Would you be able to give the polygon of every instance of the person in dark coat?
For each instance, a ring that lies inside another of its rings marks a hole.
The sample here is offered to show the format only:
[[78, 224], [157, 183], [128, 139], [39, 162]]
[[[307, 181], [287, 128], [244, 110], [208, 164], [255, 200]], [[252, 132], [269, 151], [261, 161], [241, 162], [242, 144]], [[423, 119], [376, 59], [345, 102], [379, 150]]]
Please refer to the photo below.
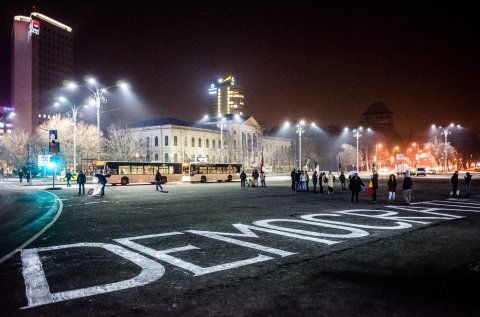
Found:
[[246, 175], [245, 171], [243, 169], [241, 175], [240, 173], [241, 187], [246, 187], [245, 185], [247, 176]]
[[85, 194], [85, 188], [86, 178], [85, 174], [81, 171], [80, 171], [77, 177], [77, 183], [79, 186], [79, 190], [78, 195], [83, 194]]
[[344, 173], [345, 172], [341, 172], [340, 176], [339, 177], [340, 183], [341, 181], [341, 186], [342, 190], [346, 190], [346, 179]]
[[453, 197], [457, 197], [458, 183], [459, 182], [458, 177], [459, 176], [458, 171], [455, 171], [455, 172], [451, 178], [452, 190], [452, 195]]
[[293, 169], [291, 173], [291, 190], [294, 191], [296, 190], [295, 184], [296, 174], [296, 169]]
[[362, 189], [362, 185], [363, 187], [365, 186], [361, 179], [356, 172], [352, 177], [349, 184], [349, 188], [351, 192], [351, 203], [354, 203], [354, 197], [356, 198], [356, 202], [358, 205], [358, 194]]
[[373, 190], [372, 199], [375, 204], [376, 202], [377, 195], [378, 183], [378, 175], [377, 171], [374, 171], [372, 178], [372, 184]]
[[98, 179], [98, 183], [103, 185], [101, 189], [101, 194], [103, 197], [104, 193], [104, 189], [107, 182], [107, 181], [104, 175], [100, 174], [95, 174], [95, 177], [99, 178]]
[[466, 198], [467, 197], [471, 196], [470, 195], [471, 182], [472, 178], [471, 174], [468, 171], [464, 177], [465, 183]]
[[300, 186], [300, 180], [301, 170], [297, 170], [295, 176], [295, 191], [297, 192], [301, 189], [299, 188]]
[[317, 171], [315, 171], [312, 176], [313, 188], [313, 193], [317, 194], [316, 188], [318, 180], [318, 176]]
[[67, 187], [71, 187], [70, 181], [72, 177], [72, 175], [68, 169], [66, 173]]
[[319, 193], [324, 193], [324, 189], [323, 182], [324, 184], [323, 178], [325, 177], [325, 173], [323, 172], [322, 171], [319, 175], [319, 183], [320, 181], [319, 188]]
[[396, 200], [395, 199], [397, 185], [397, 181], [395, 175], [393, 174], [391, 174], [387, 182], [388, 191], [389, 195], [388, 194], [389, 203], [391, 203]]
[[413, 184], [409, 171], [408, 170], [405, 174], [405, 176], [403, 182], [403, 192], [405, 203], [408, 205], [410, 205], [411, 199], [411, 195]]
[[23, 172], [21, 169], [18, 173], [20, 183], [22, 183], [23, 177]]
[[259, 175], [258, 171], [256, 170], [257, 169], [253, 170], [252, 174], [253, 182], [255, 187], [258, 187], [259, 185], [258, 181]]
[[160, 190], [163, 191], [163, 189], [161, 185], [161, 182], [162, 178], [161, 174], [158, 169], [155, 177], [156, 187], [156, 192], [160, 186]]

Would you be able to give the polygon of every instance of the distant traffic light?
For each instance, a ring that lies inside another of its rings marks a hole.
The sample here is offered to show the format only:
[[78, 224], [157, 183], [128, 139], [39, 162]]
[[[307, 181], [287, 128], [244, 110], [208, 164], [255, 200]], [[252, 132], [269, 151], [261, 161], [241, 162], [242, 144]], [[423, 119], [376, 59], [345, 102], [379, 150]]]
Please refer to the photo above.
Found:
[[58, 157], [52, 156], [51, 155], [48, 165], [49, 168], [55, 168], [57, 166], [58, 162]]
[[55, 140], [51, 140], [53, 141], [49, 142], [49, 152], [52, 153], [56, 153], [60, 152], [60, 142], [56, 142]]

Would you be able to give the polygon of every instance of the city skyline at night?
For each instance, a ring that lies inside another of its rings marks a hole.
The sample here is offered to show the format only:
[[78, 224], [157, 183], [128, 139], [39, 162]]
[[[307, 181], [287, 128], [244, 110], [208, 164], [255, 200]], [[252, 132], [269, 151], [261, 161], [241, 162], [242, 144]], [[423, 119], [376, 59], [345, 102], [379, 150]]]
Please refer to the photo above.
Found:
[[[301, 3], [295, 6], [270, 2], [211, 2], [146, 5], [107, 1], [96, 5], [96, 10], [90, 10], [88, 2], [75, 1], [71, 4], [60, 4], [53, 1], [37, 1], [35, 10], [72, 26], [74, 39], [74, 79], [82, 80], [84, 76], [93, 75], [106, 84], [120, 78], [128, 80], [136, 96], [135, 102], [128, 100], [111, 101], [111, 108], [125, 107], [123, 111], [111, 111], [110, 118], [137, 121], [150, 118], [173, 117], [195, 121], [209, 111], [208, 90], [211, 79], [232, 73], [245, 91], [244, 113], [252, 115], [265, 127], [277, 126], [286, 120], [310, 119], [321, 125], [355, 126], [368, 106], [381, 101], [393, 112], [396, 130], [403, 136], [413, 132], [406, 128], [414, 120], [420, 130], [426, 130], [432, 123], [446, 125], [453, 121], [467, 128], [480, 130], [479, 122], [472, 114], [479, 96], [477, 73], [479, 48], [473, 16], [467, 7], [413, 6], [404, 3], [330, 4]], [[11, 23], [14, 15], [30, 14], [33, 2], [19, 0], [2, 11], [2, 48], [10, 48]], [[0, 100], [2, 105], [11, 105], [9, 49], [2, 49]]]

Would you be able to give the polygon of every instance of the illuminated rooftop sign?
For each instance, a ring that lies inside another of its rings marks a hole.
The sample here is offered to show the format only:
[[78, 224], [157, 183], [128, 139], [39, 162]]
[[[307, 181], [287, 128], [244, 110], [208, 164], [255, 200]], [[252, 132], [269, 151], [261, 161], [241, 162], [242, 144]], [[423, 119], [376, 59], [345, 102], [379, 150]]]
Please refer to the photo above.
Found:
[[217, 94], [217, 87], [216, 89], [215, 84], [212, 83], [210, 86], [209, 90], [208, 90], [210, 95], [214, 95]]
[[35, 20], [32, 20], [30, 23], [29, 30], [30, 34], [35, 34], [39, 35], [40, 31], [40, 22]]

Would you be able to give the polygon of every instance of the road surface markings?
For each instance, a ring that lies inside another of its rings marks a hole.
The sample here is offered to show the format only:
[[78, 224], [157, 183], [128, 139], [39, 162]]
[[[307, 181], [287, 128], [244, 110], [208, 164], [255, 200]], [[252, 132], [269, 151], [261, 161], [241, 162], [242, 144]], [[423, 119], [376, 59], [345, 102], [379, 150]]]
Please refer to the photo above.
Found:
[[0, 264], [7, 260], [11, 257], [17, 252], [20, 251], [26, 247], [41, 235], [51, 226], [55, 223], [60, 216], [62, 212], [63, 208], [63, 203], [61, 199], [57, 196], [54, 194], [47, 191], [43, 191], [45, 192], [53, 196], [54, 196], [55, 200], [54, 202], [47, 213], [45, 213], [42, 217], [51, 213], [56, 207], [58, 204], [58, 208], [55, 217], [41, 230], [36, 234], [22, 244], [6, 255], [1, 258], [0, 260]]
[[[131, 288], [148, 284], [162, 278], [166, 268], [158, 262], [165, 262], [189, 272], [196, 276], [232, 269], [261, 262], [275, 260], [274, 256], [289, 257], [299, 253], [279, 249], [264, 245], [245, 241], [240, 239], [263, 239], [254, 232], [268, 233], [283, 237], [324, 244], [328, 246], [349, 240], [363, 238], [370, 235], [369, 230], [403, 230], [412, 228], [414, 224], [421, 226], [430, 224], [433, 220], [442, 221], [459, 219], [465, 217], [444, 212], [453, 211], [443, 207], [419, 206], [423, 204], [427, 205], [431, 202], [421, 202], [413, 206], [385, 206], [391, 210], [369, 209], [351, 209], [332, 212], [301, 215], [299, 219], [267, 219], [254, 221], [250, 224], [232, 224], [235, 230], [226, 232], [189, 230], [153, 234], [117, 239], [113, 239], [118, 245], [110, 243], [81, 243], [21, 250], [22, 272], [25, 282], [28, 305], [22, 308], [27, 308]], [[71, 248], [100, 248], [123, 258], [142, 268], [141, 272], [136, 276], [122, 281], [55, 293], [51, 293], [42, 265], [39, 253]], [[185, 261], [178, 253], [202, 249], [192, 245], [184, 245], [162, 250], [153, 249], [138, 241], [148, 239], [161, 239], [185, 234], [200, 236], [269, 254], [260, 254], [246, 259], [204, 267]], [[366, 224], [362, 221], [371, 220], [386, 222], [382, 225]], [[463, 202], [447, 201], [448, 205], [462, 206]], [[480, 207], [479, 202], [467, 201], [474, 207]], [[298, 229], [299, 225], [306, 227], [311, 226], [312, 230]], [[476, 211], [464, 209], [454, 209], [466, 212]], [[145, 255], [150, 256], [158, 261], [147, 258]], [[326, 228], [326, 232], [322, 232], [322, 228]]]

